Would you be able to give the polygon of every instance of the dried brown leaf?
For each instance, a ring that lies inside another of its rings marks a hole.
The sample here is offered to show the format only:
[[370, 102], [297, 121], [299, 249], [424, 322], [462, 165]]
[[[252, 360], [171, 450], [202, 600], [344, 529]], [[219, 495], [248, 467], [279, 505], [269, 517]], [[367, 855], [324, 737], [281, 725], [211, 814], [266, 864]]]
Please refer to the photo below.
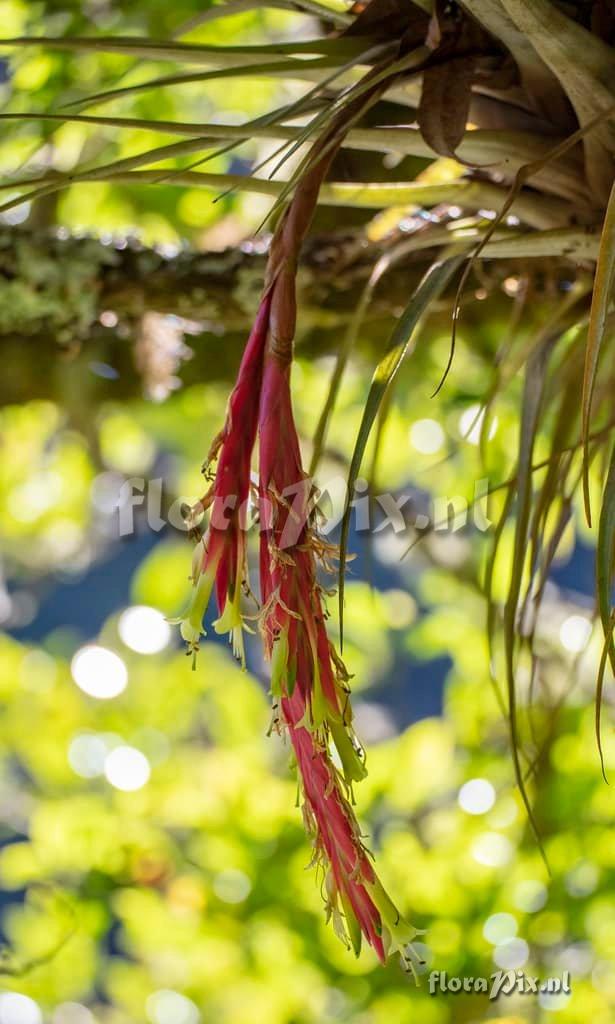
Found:
[[463, 137], [468, 119], [471, 97], [471, 89], [475, 71], [475, 57], [469, 56], [452, 60], [442, 65], [432, 67], [424, 72], [421, 99], [417, 116], [418, 124], [424, 139], [436, 153], [442, 156], [455, 158], [457, 148]]

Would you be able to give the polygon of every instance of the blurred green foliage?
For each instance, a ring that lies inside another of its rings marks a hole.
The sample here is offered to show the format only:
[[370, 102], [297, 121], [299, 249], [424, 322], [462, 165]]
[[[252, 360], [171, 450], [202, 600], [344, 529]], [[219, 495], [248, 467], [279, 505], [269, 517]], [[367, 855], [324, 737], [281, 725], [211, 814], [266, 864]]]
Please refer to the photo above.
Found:
[[[393, 962], [383, 971], [367, 951], [355, 962], [326, 925], [288, 769], [288, 749], [266, 735], [269, 703], [259, 682], [240, 671], [220, 645], [204, 644], [195, 673], [174, 644], [159, 654], [138, 654], [120, 639], [121, 606], [94, 638], [57, 630], [40, 649], [4, 637], [0, 651], [3, 846], [0, 875], [9, 900], [2, 919], [9, 948], [3, 986], [35, 1000], [52, 1022], [72, 1022], [70, 1003], [90, 1008], [74, 1021], [120, 1024], [147, 1021], [305, 1022], [476, 1021], [505, 1014], [509, 1020], [609, 1021], [612, 1001], [613, 893], [615, 858], [611, 797], [599, 774], [593, 727], [592, 690], [599, 643], [595, 637], [580, 660], [561, 646], [559, 631], [572, 606], [553, 600], [543, 623], [544, 691], [523, 713], [546, 739], [537, 778], [537, 810], [554, 878], [548, 879], [513, 786], [506, 726], [491, 690], [482, 601], [476, 582], [482, 539], [466, 531], [442, 534], [401, 563], [405, 590], [375, 591], [352, 577], [348, 590], [346, 657], [354, 677], [360, 731], [374, 729], [374, 708], [387, 706], [382, 684], [398, 653], [412, 653], [411, 684], [420, 685], [422, 661], [447, 654], [452, 660], [442, 719], [424, 719], [398, 735], [393, 721], [369, 745], [369, 777], [357, 788], [358, 810], [386, 883], [424, 934], [430, 966], [456, 976], [490, 975], [501, 946], [484, 937], [485, 924], [498, 914], [512, 914], [518, 938], [528, 943], [526, 971], [545, 977], [571, 969], [573, 997], [556, 1011], [525, 994], [489, 1004], [482, 995], [429, 996], [426, 977], [416, 991]], [[103, 409], [88, 439], [66, 424], [61, 409], [39, 403], [4, 410], [0, 473], [5, 563], [22, 587], [53, 570], [75, 572], [100, 556], [95, 537], [104, 485], [119, 474], [147, 474], [161, 451], [168, 454], [173, 493], [198, 494], [201, 453], [224, 413], [224, 387], [206, 385], [179, 392], [162, 404], [139, 402]], [[435, 492], [461, 490], [477, 459], [476, 446], [462, 441], [453, 459], [411, 455], [407, 426], [424, 414], [418, 396], [401, 387], [389, 423], [378, 474], [386, 488], [409, 478]], [[185, 601], [189, 554], [188, 540], [177, 534], [158, 543], [133, 576], [132, 603], [174, 615]], [[86, 641], [116, 652], [127, 667], [128, 685], [117, 697], [101, 701], [81, 691], [71, 677], [70, 660]], [[125, 746], [146, 756], [151, 775], [135, 792], [118, 789], [108, 756]], [[354, 369], [345, 386], [335, 427], [340, 451], [348, 450], [357, 416], [362, 371]], [[313, 427], [323, 367], [300, 365], [299, 420], [307, 435]], [[485, 778], [497, 793], [493, 808], [482, 814], [468, 814], [457, 802], [464, 781]], [[373, 538], [374, 559], [400, 558], [399, 538], [386, 532]], [[505, 477], [505, 414], [491, 456]], [[607, 765], [615, 769], [615, 743], [606, 735]], [[563, 709], [560, 700], [574, 678], [577, 684]]]
[[[232, 240], [259, 223], [267, 210], [268, 200], [231, 194], [213, 207], [212, 196], [197, 189], [179, 191], [172, 185], [141, 189], [94, 183], [65, 191], [58, 202], [57, 220], [71, 229], [137, 233], [146, 244], [174, 243], [185, 237], [206, 238], [208, 226]], [[250, 42], [299, 29], [304, 18], [283, 11], [253, 10], [188, 30], [192, 18], [212, 5], [186, 0], [176, 3], [87, 3], [63, 4], [2, 0], [3, 36], [114, 34], [146, 35], [157, 40], [180, 34], [183, 41], [207, 43]], [[26, 96], [28, 111], [44, 111], [83, 99], [96, 91], [144, 82], [174, 71], [171, 62], [138, 60], [120, 55], [48, 53], [41, 49], [11, 57], [11, 74], [0, 88], [0, 100], [5, 111], [23, 111]], [[5, 176], [15, 174], [35, 155], [31, 165], [65, 171], [80, 162], [104, 163], [130, 156], [169, 142], [169, 135], [137, 129], [119, 132], [113, 127], [96, 129], [73, 123], [57, 126], [34, 121], [17, 123], [0, 141], [0, 165]], [[113, 114], [149, 119], [195, 122], [221, 121], [231, 123], [257, 116], [267, 109], [296, 99], [296, 84], [260, 77], [189, 83], [177, 91], [171, 88], [142, 93], [114, 103]], [[207, 164], [213, 173], [229, 170], [233, 154], [216, 157]], [[240, 150], [242, 160], [263, 156], [257, 142], [250, 142]], [[191, 158], [185, 158], [163, 166], [188, 166]]]
[[[220, 645], [204, 644], [196, 672], [160, 626], [163, 651], [140, 655], [122, 636], [122, 606], [101, 626], [98, 637], [81, 636], [70, 621], [37, 648], [3, 634], [0, 644], [0, 825], [5, 955], [0, 982], [0, 1024], [263, 1024], [460, 1024], [494, 1018], [513, 1023], [609, 1024], [615, 1003], [615, 843], [611, 797], [600, 776], [594, 734], [593, 688], [601, 644], [595, 635], [581, 654], [562, 645], [563, 625], [588, 611], [554, 589], [541, 620], [541, 692], [521, 699], [524, 737], [540, 736], [533, 793], [553, 877], [547, 876], [514, 788], [507, 731], [492, 688], [480, 585], [485, 538], [466, 530], [429, 537], [401, 562], [409, 540], [388, 532], [373, 537], [372, 558], [401, 572], [396, 588], [377, 592], [352, 577], [347, 590], [346, 655], [357, 695], [358, 727], [369, 743], [369, 776], [357, 790], [358, 811], [387, 887], [419, 927], [428, 967], [457, 976], [489, 976], [512, 950], [528, 975], [572, 974], [571, 998], [511, 996], [490, 1004], [482, 994], [430, 995], [426, 976], [416, 990], [393, 962], [383, 971], [368, 950], [355, 962], [325, 924], [283, 744], [266, 736], [270, 713], [263, 684], [238, 669]], [[153, 474], [162, 459], [170, 496], [200, 494], [200, 462], [225, 413], [225, 387], [206, 383], [176, 393], [160, 404], [138, 401], [75, 414], [74, 404], [30, 403], [0, 411], [0, 546], [11, 595], [0, 593], [28, 623], [27, 595], [53, 585], [54, 574], [81, 574], [107, 552], [108, 492], [124, 476]], [[459, 343], [455, 377], [435, 411], [429, 396], [446, 356], [448, 336], [435, 336], [403, 367], [383, 432], [376, 477], [385, 490], [411, 483], [428, 494], [472, 497], [475, 479], [507, 480], [518, 427], [516, 381], [497, 402], [497, 423], [483, 463], [479, 446], [464, 437], [503, 331], [500, 306], [481, 320], [479, 344]], [[231, 242], [249, 232], [265, 211], [260, 201], [231, 195], [213, 208], [205, 193], [168, 187], [138, 190], [98, 184], [71, 189], [60, 198], [53, 219], [67, 228], [140, 233], [145, 242]], [[79, 56], [39, 51], [18, 53], [1, 91], [7, 109], [46, 109], [116, 83], [143, 80], [167, 70], [163, 62], [133, 62], [116, 55]], [[119, 32], [166, 38], [203, 6], [192, 1], [58, 3], [2, 0], [2, 34]], [[79, 161], [119, 159], [157, 142], [143, 133], [20, 122], [0, 140], [3, 174], [15, 173], [33, 152], [62, 171]], [[208, 121], [254, 115], [294, 95], [280, 80], [228, 81], [135, 97], [116, 109], [136, 116]], [[443, 717], [425, 719], [400, 732], [387, 714], [383, 680], [410, 654], [412, 686], [421, 685], [422, 661], [450, 657]], [[164, 537], [133, 574], [131, 603], [176, 615], [185, 601], [190, 548], [184, 537]], [[343, 472], [359, 422], [370, 368], [359, 358], [348, 368], [321, 476]], [[76, 685], [73, 656], [92, 642], [120, 656], [128, 682], [112, 699], [97, 699]], [[221, 30], [238, 40], [298, 30], [297, 14], [256, 9], [196, 30], [195, 40], [219, 42]], [[329, 361], [299, 362], [294, 376], [298, 423], [309, 438], [328, 387]], [[459, 793], [464, 782], [486, 779], [493, 795], [480, 812]], [[501, 599], [510, 563], [510, 537], [505, 533], [495, 568], [494, 595]], [[615, 772], [615, 737], [605, 729], [605, 762]], [[576, 536], [571, 526], [560, 545], [560, 560], [568, 557]], [[228, 169], [226, 155], [210, 168]]]
[[[188, 997], [206, 1020], [295, 1022], [422, 1020], [438, 1022], [485, 1019], [489, 1011], [478, 997], [428, 997], [425, 981], [416, 992], [394, 964], [382, 971], [368, 951], [355, 963], [326, 926], [312, 872], [305, 872], [308, 854], [287, 768], [288, 750], [266, 736], [268, 701], [255, 680], [240, 671], [220, 646], [205, 644], [195, 673], [182, 654], [138, 655], [120, 641], [116, 615], [101, 628], [100, 643], [118, 653], [128, 668], [128, 686], [116, 699], [96, 700], [76, 688], [66, 659], [4, 639], [0, 651], [3, 769], [1, 794], [6, 844], [0, 855], [0, 874], [6, 891], [26, 898], [6, 909], [3, 922], [11, 949], [6, 965], [25, 972], [5, 983], [49, 1010], [65, 1002], [83, 1002], [100, 1022], [183, 1021], [181, 1002], [156, 1011], [158, 993], [167, 991]], [[611, 900], [615, 853], [608, 798], [597, 772], [591, 709], [581, 703], [565, 711], [541, 773], [539, 807], [554, 879], [548, 881], [512, 787], [505, 731], [495, 700], [489, 699], [483, 645], [467, 642], [476, 629], [474, 605], [440, 602], [436, 611], [404, 635], [426, 657], [446, 650], [454, 659], [443, 719], [426, 719], [370, 749], [369, 776], [358, 793], [360, 816], [372, 838], [386, 882], [424, 928], [431, 964], [456, 976], [490, 974], [494, 948], [482, 931], [493, 914], [513, 914], [519, 934], [530, 945], [528, 971], [546, 976], [568, 967], [573, 975], [573, 997], [557, 1019], [608, 1021], [612, 981], [606, 969], [615, 939]], [[349, 635], [363, 638], [367, 651], [352, 650], [352, 663], [373, 688], [379, 673], [368, 665], [373, 643], [387, 645], [386, 594], [380, 596], [367, 638], [364, 626], [372, 610], [370, 594], [355, 588], [349, 594]], [[159, 546], [134, 579], [134, 601], [169, 608], [172, 583], [186, 573], [176, 543]], [[149, 781], [131, 793], [110, 784], [109, 752], [126, 745], [145, 754], [151, 769]], [[471, 778], [489, 779], [498, 796], [486, 814], [469, 815], [456, 803], [460, 784]], [[511, 1020], [537, 1019], [530, 996], [519, 996]], [[609, 743], [607, 758], [615, 768], [615, 745]]]

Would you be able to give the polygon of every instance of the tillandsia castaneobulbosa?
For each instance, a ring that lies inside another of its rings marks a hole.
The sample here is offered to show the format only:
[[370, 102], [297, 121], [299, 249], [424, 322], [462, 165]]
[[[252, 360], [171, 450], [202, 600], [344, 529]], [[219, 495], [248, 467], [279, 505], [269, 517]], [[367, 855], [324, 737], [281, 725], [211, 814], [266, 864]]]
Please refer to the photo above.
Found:
[[296, 268], [299, 251], [317, 203], [318, 192], [332, 158], [353, 118], [379, 96], [383, 87], [382, 76], [336, 117], [324, 135], [313, 145], [296, 190], [278, 224], [271, 243], [265, 287], [256, 319], [246, 346], [224, 424], [209, 453], [207, 467], [218, 458], [212, 486], [196, 508], [210, 510], [209, 526], [196, 545], [193, 563], [193, 600], [180, 628], [193, 656], [204, 633], [203, 616], [214, 589], [220, 617], [213, 624], [217, 633], [229, 632], [235, 655], [243, 660], [241, 596], [249, 591], [245, 531], [246, 505], [251, 492], [251, 459], [258, 435], [261, 609], [256, 621], [271, 668], [272, 728], [288, 735], [293, 749], [303, 801], [304, 820], [314, 846], [313, 862], [323, 871], [327, 915], [341, 939], [358, 955], [363, 936], [383, 963], [391, 951], [399, 951], [405, 969], [413, 971], [418, 958], [411, 944], [418, 931], [404, 920], [379, 881], [361, 837], [359, 824], [352, 808], [354, 783], [366, 776], [365, 755], [353, 732], [348, 675], [328, 636], [322, 590], [316, 574], [319, 561], [326, 570], [335, 551], [317, 534], [311, 483], [303, 469], [291, 403], [290, 378], [296, 315]]

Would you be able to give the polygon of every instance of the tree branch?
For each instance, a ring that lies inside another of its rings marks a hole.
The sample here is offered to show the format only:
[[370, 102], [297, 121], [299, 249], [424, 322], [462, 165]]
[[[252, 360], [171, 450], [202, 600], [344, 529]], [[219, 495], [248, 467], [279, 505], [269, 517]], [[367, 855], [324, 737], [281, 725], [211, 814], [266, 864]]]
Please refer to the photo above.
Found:
[[[0, 405], [36, 398], [69, 401], [76, 388], [90, 402], [135, 396], [148, 389], [159, 394], [166, 384], [160, 375], [170, 378], [178, 371], [184, 383], [232, 375], [261, 292], [266, 258], [266, 243], [246, 243], [244, 247], [218, 252], [145, 248], [135, 241], [74, 237], [65, 233], [6, 228], [0, 231], [0, 346], [3, 370], [0, 386]], [[350, 234], [334, 239], [312, 238], [303, 251], [300, 274], [301, 334], [299, 341], [321, 352], [334, 351], [356, 301], [356, 289], [371, 271], [382, 249]], [[397, 301], [404, 301], [409, 286], [407, 262], [404, 274], [390, 280], [385, 301], [377, 298], [369, 322], [387, 317]], [[318, 342], [312, 337], [318, 326]], [[424, 252], [417, 255], [423, 266]]]
[[[134, 240], [82, 237], [37, 228], [0, 228], [0, 347], [3, 371], [0, 380], [0, 405], [47, 398], [84, 410], [103, 401], [149, 395], [162, 398], [174, 385], [232, 377], [261, 292], [266, 261], [266, 242], [260, 241], [220, 252], [145, 248]], [[299, 316], [298, 348], [315, 356], [337, 351], [364, 283], [380, 257], [396, 242], [369, 243], [361, 232], [311, 235], [303, 249], [298, 281]], [[372, 355], [382, 349], [397, 310], [403, 309], [419, 279], [437, 252], [455, 242], [468, 250], [479, 237], [480, 227], [455, 233], [455, 224], [432, 224], [418, 218], [402, 243], [408, 254], [391, 264], [374, 294], [361, 331], [360, 344]], [[571, 265], [591, 266], [596, 254], [597, 236], [587, 228], [573, 228], [537, 233], [519, 230], [497, 232], [482, 253], [487, 258], [497, 258], [498, 272], [531, 258], [538, 272], [553, 273], [553, 257], [571, 261]], [[443, 329], [450, 323], [450, 303], [443, 302]]]

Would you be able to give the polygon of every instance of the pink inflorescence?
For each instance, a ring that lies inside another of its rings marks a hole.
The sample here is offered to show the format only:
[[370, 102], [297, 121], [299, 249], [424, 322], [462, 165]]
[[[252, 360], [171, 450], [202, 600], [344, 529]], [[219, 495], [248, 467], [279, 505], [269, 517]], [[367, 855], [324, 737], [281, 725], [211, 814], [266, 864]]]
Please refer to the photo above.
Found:
[[352, 728], [349, 677], [327, 634], [323, 592], [317, 577], [318, 562], [330, 569], [334, 550], [319, 535], [314, 523], [314, 494], [303, 469], [290, 395], [290, 359], [279, 351], [271, 315], [276, 279], [264, 295], [244, 354], [223, 430], [209, 452], [211, 459], [218, 458], [214, 482], [200, 505], [211, 509], [208, 529], [197, 544], [193, 573], [194, 599], [181, 627], [191, 652], [196, 652], [203, 630], [203, 616], [214, 588], [220, 615], [213, 628], [230, 634], [235, 654], [243, 660], [241, 593], [247, 590], [245, 524], [242, 519], [251, 488], [251, 461], [258, 434], [261, 607], [257, 622], [271, 670], [274, 728], [290, 737], [303, 798], [304, 821], [314, 843], [314, 861], [324, 872], [327, 914], [339, 935], [358, 956], [363, 936], [383, 962], [392, 949], [399, 951], [405, 967], [413, 970], [416, 957], [410, 944], [418, 932], [402, 918], [379, 881], [361, 837], [360, 828], [352, 808], [353, 784], [366, 776], [365, 757]]

